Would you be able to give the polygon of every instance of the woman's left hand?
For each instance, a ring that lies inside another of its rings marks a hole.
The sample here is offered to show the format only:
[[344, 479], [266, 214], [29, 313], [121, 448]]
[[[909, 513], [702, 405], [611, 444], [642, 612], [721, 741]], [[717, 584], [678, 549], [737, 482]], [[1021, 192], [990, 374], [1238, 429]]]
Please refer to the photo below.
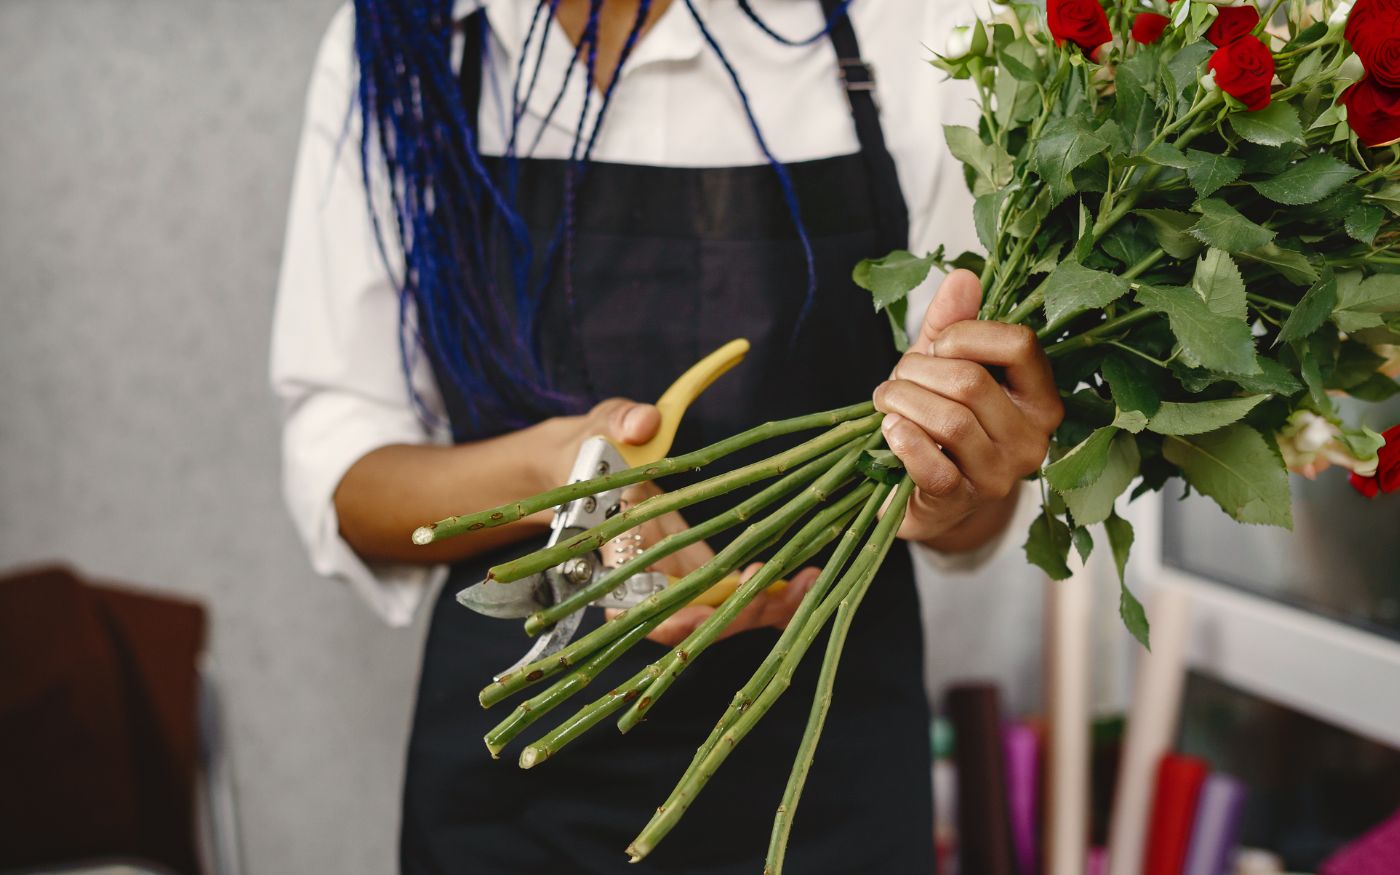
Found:
[[[926, 313], [920, 334], [887, 381], [874, 392], [875, 407], [886, 414], [882, 431], [891, 450], [900, 458], [917, 486], [899, 536], [951, 552], [974, 549], [997, 534], [1012, 516], [1017, 484], [1042, 465], [1051, 435], [1063, 419], [1063, 408], [1048, 359], [1032, 331], [1024, 326], [975, 320], [983, 292], [975, 274], [959, 269], [947, 275]], [[1003, 384], [988, 367], [996, 367], [1003, 376]]]

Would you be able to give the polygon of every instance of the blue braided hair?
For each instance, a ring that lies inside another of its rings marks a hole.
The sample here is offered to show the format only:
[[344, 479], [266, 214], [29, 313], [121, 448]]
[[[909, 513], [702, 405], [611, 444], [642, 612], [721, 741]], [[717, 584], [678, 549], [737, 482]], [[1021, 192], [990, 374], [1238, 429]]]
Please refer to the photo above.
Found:
[[[386, 264], [390, 264], [389, 232], [404, 258], [399, 284], [401, 362], [408, 380], [419, 352], [428, 350], [462, 399], [470, 422], [461, 424], [460, 438], [522, 427], [545, 417], [581, 411], [589, 401], [556, 386], [542, 360], [537, 330], [541, 300], [559, 271], [566, 304], [573, 309], [571, 263], [576, 199], [623, 66], [631, 53], [650, 11], [651, 0], [642, 0], [609, 83], [601, 97], [591, 132], [583, 131], [594, 96], [599, 18], [604, 0], [591, 0], [584, 32], [545, 120], [556, 114], [576, 67], [585, 70], [587, 88], [566, 170], [562, 212], [543, 252], [537, 252], [516, 201], [521, 119], [538, 82], [548, 29], [559, 0], [537, 0], [510, 90], [510, 126], [505, 153], [499, 161], [483, 160], [452, 61], [453, 0], [355, 0], [355, 48], [359, 69], [357, 101], [363, 121], [360, 158], [376, 240]], [[807, 269], [807, 295], [792, 334], [795, 339], [815, 297], [815, 263], [791, 177], [766, 145], [738, 75], [690, 0], [683, 2], [733, 82], [761, 151], [777, 176], [803, 250]], [[773, 33], [742, 0], [743, 11], [776, 40], [793, 45], [814, 41], [831, 28], [798, 43]], [[371, 166], [383, 165], [388, 179], [372, 185]], [[526, 82], [525, 67], [537, 32], [533, 68]], [[490, 46], [486, 27], [479, 31], [483, 59]], [[414, 401], [425, 420], [432, 417], [415, 393]], [[538, 134], [522, 153], [528, 157], [539, 143]], [[379, 215], [392, 216], [393, 229], [384, 228]]]

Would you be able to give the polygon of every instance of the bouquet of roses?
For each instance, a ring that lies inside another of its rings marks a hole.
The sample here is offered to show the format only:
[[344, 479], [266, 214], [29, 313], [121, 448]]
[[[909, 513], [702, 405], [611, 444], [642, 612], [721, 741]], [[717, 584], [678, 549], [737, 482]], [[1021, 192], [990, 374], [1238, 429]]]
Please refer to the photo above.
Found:
[[[1025, 544], [1028, 558], [1055, 578], [1066, 577], [1071, 548], [1087, 557], [1099, 523], [1122, 576], [1133, 530], [1114, 510], [1119, 496], [1157, 490], [1176, 475], [1244, 523], [1290, 525], [1288, 467], [1346, 466], [1363, 494], [1400, 491], [1400, 426], [1384, 433], [1340, 419], [1336, 394], [1377, 401], [1395, 394], [1400, 322], [1400, 134], [1400, 0], [1361, 0], [1352, 10], [1291, 0], [1287, 10], [1195, 0], [1144, 0], [1105, 7], [1097, 0], [1049, 0], [1048, 9], [1014, 3], [964, 32], [964, 46], [934, 64], [978, 90], [978, 127], [948, 126], [945, 136], [976, 198], [973, 219], [986, 255], [896, 252], [855, 267], [854, 278], [890, 316], [897, 345], [904, 342], [905, 296], [935, 268], [964, 267], [979, 273], [985, 292], [980, 317], [1033, 327], [1051, 358], [1067, 411], [1039, 479], [1044, 503]], [[518, 706], [485, 739], [494, 754], [579, 690], [675, 611], [757, 556], [764, 564], [680, 644], [525, 747], [519, 764], [534, 768], [614, 712], [623, 731], [632, 730], [745, 605], [821, 549], [835, 547], [777, 644], [738, 691], [669, 797], [627, 850], [640, 860], [667, 834], [736, 744], [787, 689], [794, 670], [823, 629], [830, 627], [812, 711], [775, 821], [767, 871], [778, 873], [796, 805], [818, 740], [849, 623], [897, 532], [913, 484], [882, 443], [879, 414], [864, 404], [757, 427], [695, 452], [566, 486], [517, 503], [425, 526], [413, 535], [418, 544], [504, 523], [606, 490], [703, 467], [767, 438], [823, 427], [824, 433], [773, 456], [635, 504], [585, 533], [490, 570], [493, 580], [513, 581], [583, 555], [649, 519], [766, 479], [769, 485], [713, 519], [668, 537], [525, 623], [533, 635], [671, 553], [727, 527], [745, 527], [712, 561], [550, 657], [501, 676], [480, 694], [487, 707], [545, 680], [553, 684]], [[1147, 618], [1125, 587], [1121, 612], [1130, 630], [1146, 645]]]
[[[935, 65], [976, 86], [981, 112], [978, 128], [948, 126], [945, 134], [976, 198], [973, 219], [987, 256], [964, 254], [951, 263], [978, 271], [988, 292], [980, 316], [1033, 326], [1052, 358], [1068, 412], [1042, 474], [1045, 505], [1026, 542], [1027, 557], [1057, 579], [1065, 577], [1071, 545], [1086, 557], [1093, 543], [1087, 527], [1101, 522], [1121, 572], [1133, 533], [1112, 506], [1136, 479], [1135, 497], [1178, 475], [1240, 522], [1290, 526], [1288, 468], [1311, 470], [1319, 459], [1351, 469], [1353, 482], [1367, 496], [1400, 488], [1400, 428], [1383, 434], [1340, 420], [1334, 394], [1375, 401], [1395, 395], [1400, 319], [1400, 52], [1400, 1], [1381, 0], [1268, 6], [1187, 0], [1103, 6], [1096, 0], [1050, 0], [1043, 21], [1033, 7], [1014, 5], [965, 31], [958, 55], [937, 57]], [[864, 283], [894, 315], [911, 279], [944, 258], [897, 253], [862, 267]], [[1122, 617], [1145, 645], [1148, 629], [1140, 607], [1125, 588]]]

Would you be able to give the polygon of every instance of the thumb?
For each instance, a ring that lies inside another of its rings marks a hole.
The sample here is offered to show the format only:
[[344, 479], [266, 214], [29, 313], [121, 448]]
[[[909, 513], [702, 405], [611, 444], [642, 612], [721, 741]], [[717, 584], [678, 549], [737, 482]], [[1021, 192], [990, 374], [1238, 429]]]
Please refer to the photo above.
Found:
[[957, 269], [948, 274], [941, 283], [926, 311], [919, 336], [914, 346], [914, 351], [926, 353], [932, 343], [944, 329], [956, 322], [976, 319], [982, 299], [982, 291], [978, 277], [969, 270]]
[[642, 444], [651, 439], [658, 430], [661, 418], [658, 410], [654, 405], [641, 403], [622, 398], [612, 398], [595, 405], [589, 415], [596, 425], [597, 430], [615, 442], [632, 445]]

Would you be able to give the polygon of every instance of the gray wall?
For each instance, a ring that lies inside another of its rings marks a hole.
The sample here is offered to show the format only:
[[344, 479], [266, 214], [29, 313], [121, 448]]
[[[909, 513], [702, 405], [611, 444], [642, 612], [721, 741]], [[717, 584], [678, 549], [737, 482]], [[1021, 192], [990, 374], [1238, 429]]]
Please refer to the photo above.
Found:
[[316, 44], [337, 0], [4, 0], [0, 10], [0, 256], [0, 567], [61, 556], [86, 572], [166, 589], [206, 601], [213, 614], [212, 651], [226, 684], [247, 858], [251, 874], [391, 872], [402, 755], [421, 631], [391, 633], [341, 590], [312, 576], [280, 503], [277, 480], [277, 424], [265, 379], [269, 318], [303, 95]]
[[[277, 424], [264, 377], [270, 310], [304, 88], [319, 35], [337, 0], [3, 0], [0, 11], [0, 347], [0, 569], [59, 557], [90, 573], [202, 599], [213, 612], [212, 648], [227, 694], [248, 871], [254, 875], [325, 872], [352, 875], [392, 872], [400, 772], [422, 629], [393, 632], [379, 625], [346, 591], [312, 576], [280, 503], [277, 481]], [[929, 658], [934, 682], [970, 674], [1000, 676], [1018, 706], [1037, 704], [1040, 584], [1013, 554], [986, 576], [938, 585], [923, 608], [934, 630]]]

